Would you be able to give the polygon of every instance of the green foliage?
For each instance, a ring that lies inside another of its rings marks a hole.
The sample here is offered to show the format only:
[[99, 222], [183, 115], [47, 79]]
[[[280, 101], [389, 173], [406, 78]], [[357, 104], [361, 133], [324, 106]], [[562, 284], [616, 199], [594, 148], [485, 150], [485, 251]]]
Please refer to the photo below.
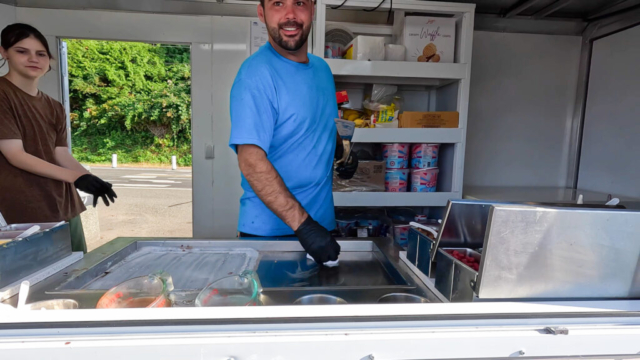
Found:
[[169, 163], [171, 155], [177, 155], [181, 166], [191, 166], [191, 83], [190, 50], [188, 46], [85, 40], [66, 40], [68, 47], [72, 141], [74, 155], [80, 161], [95, 163], [109, 162], [113, 153], [119, 154], [119, 162]]

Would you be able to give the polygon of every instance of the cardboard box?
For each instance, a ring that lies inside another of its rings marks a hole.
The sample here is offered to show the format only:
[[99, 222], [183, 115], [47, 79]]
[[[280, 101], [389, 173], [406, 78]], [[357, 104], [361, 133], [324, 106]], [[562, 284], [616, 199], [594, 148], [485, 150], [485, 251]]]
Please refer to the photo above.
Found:
[[338, 192], [385, 192], [385, 179], [386, 161], [360, 161], [357, 170], [352, 179], [346, 180], [339, 178], [334, 171], [333, 187], [333, 191]]
[[401, 40], [406, 48], [406, 61], [415, 62], [431, 62], [454, 63], [455, 50], [456, 20], [452, 18], [429, 17], [419, 16], [406, 16]]
[[399, 128], [459, 128], [459, 113], [455, 111], [452, 112], [403, 112], [399, 117]]
[[385, 58], [385, 40], [383, 37], [365, 36], [359, 35], [346, 47], [344, 57], [346, 59], [352, 60], [373, 61], [383, 61]]

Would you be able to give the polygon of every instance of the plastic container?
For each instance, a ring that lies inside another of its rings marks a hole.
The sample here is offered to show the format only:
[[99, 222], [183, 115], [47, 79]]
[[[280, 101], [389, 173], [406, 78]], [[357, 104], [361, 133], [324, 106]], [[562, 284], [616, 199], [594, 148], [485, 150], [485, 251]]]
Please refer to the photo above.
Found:
[[171, 307], [172, 303], [169, 297], [169, 292], [173, 290], [173, 284], [171, 276], [165, 273], [156, 273], [151, 275], [134, 278], [126, 281], [112, 288], [103, 295], [98, 302], [96, 307], [97, 309], [118, 308], [152, 308]]
[[413, 169], [411, 175], [411, 192], [436, 192], [437, 186], [437, 181], [439, 170], [438, 168], [429, 168], [427, 169]]
[[405, 169], [409, 167], [410, 148], [408, 144], [397, 144], [383, 144], [382, 147], [383, 154], [383, 158], [386, 162], [386, 169]]
[[406, 224], [395, 224], [394, 227], [394, 239], [397, 244], [403, 247], [406, 247], [408, 243], [410, 225]]
[[355, 220], [336, 220], [337, 226], [340, 233], [342, 237], [353, 237], [355, 236], [355, 232], [357, 221]]
[[332, 59], [341, 59], [343, 55], [345, 46], [343, 44], [332, 42], [328, 42], [326, 43], [325, 44], [325, 55], [324, 53], [325, 58]]
[[415, 169], [433, 168], [438, 166], [438, 160], [440, 144], [413, 144], [411, 148], [411, 167]]
[[246, 270], [238, 275], [234, 275], [222, 278], [213, 282], [200, 292], [195, 301], [195, 306], [200, 307], [229, 306], [253, 306], [260, 305], [260, 296], [262, 289], [258, 276], [252, 270]]
[[385, 192], [407, 192], [410, 169], [392, 169], [390, 170], [386, 170], [385, 175]]
[[427, 222], [428, 220], [427, 216], [419, 214], [415, 216], [414, 221], [418, 223], [423, 224]]
[[381, 227], [381, 222], [380, 220], [372, 219], [365, 219], [361, 220], [357, 220], [357, 226], [360, 227], [366, 227], [367, 229], [368, 237], [375, 237], [379, 236]]

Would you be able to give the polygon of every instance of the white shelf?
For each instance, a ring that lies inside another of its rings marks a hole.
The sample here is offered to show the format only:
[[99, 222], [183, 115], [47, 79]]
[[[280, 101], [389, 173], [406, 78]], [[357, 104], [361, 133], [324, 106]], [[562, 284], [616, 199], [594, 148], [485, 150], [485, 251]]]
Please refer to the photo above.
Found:
[[468, 68], [467, 64], [450, 63], [428, 63], [384, 61], [366, 61], [335, 59], [324, 59], [329, 65], [336, 80], [346, 82], [373, 83], [383, 83], [401, 85], [401, 84], [414, 85], [443, 86], [452, 82], [464, 79], [468, 76]]
[[461, 199], [461, 193], [447, 192], [417, 193], [408, 192], [404, 193], [378, 192], [333, 192], [334, 206], [349, 206], [360, 207], [369, 206], [373, 207], [380, 206], [414, 206], [418, 207], [437, 206], [446, 206], [449, 199]]
[[461, 143], [463, 138], [463, 129], [455, 128], [439, 129], [441, 128], [399, 128], [395, 129], [373, 128], [356, 128], [352, 141], [354, 143], [445, 143]]

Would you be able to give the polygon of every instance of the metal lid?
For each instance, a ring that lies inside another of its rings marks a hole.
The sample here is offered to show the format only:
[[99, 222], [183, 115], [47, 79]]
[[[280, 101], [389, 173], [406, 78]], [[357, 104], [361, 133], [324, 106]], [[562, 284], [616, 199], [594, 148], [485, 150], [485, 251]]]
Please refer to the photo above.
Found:
[[435, 261], [437, 250], [440, 246], [447, 247], [461, 247], [474, 249], [483, 247], [484, 243], [487, 222], [491, 206], [500, 202], [468, 200], [449, 200], [442, 226], [431, 252], [431, 261]]
[[618, 209], [624, 209], [623, 205], [611, 206], [606, 206], [598, 204], [589, 204], [581, 205], [570, 203], [548, 203], [526, 202], [485, 201], [481, 200], [449, 200], [442, 226], [431, 252], [431, 260], [434, 262], [438, 247], [459, 247], [475, 249], [484, 247], [485, 237], [490, 210], [493, 205], [515, 205], [537, 207], [560, 208], [593, 209], [597, 209], [604, 208], [613, 210]]

